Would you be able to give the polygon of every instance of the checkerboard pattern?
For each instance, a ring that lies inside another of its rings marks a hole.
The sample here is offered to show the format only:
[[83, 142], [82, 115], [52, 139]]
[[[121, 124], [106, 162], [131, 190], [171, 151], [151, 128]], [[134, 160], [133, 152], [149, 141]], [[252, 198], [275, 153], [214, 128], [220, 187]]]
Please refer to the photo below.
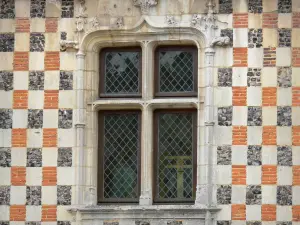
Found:
[[219, 0], [219, 13], [232, 17], [232, 22], [226, 30], [220, 32], [224, 34], [230, 35], [233, 42], [228, 54], [229, 61], [218, 62], [216, 74], [216, 96], [218, 119], [216, 131], [218, 140], [216, 152], [217, 158], [217, 201], [222, 210], [218, 216], [217, 225], [242, 224], [252, 225], [269, 224], [298, 224], [300, 220], [300, 71], [300, 1], [294, 0], [257, 0], [245, 1]]
[[72, 194], [74, 183], [73, 157], [72, 150], [74, 146], [73, 110], [75, 103], [75, 94], [73, 88], [74, 53], [60, 52], [59, 41], [73, 35], [73, 31], [66, 25], [74, 23], [74, 0], [62, 0], [59, 6], [42, 0], [1, 0], [0, 6], [0, 132], [0, 225], [17, 224], [31, 225], [48, 224], [70, 225], [70, 216], [64, 209], [72, 203]]

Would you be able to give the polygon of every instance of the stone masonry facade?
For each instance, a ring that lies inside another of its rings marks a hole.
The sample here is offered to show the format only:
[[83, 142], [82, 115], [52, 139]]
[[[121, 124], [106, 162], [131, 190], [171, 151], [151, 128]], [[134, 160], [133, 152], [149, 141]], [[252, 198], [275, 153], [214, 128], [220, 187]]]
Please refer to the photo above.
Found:
[[[218, 0], [216, 9], [218, 14], [229, 19], [228, 28], [221, 30], [221, 36], [229, 36], [232, 42], [226, 49], [226, 60], [217, 60], [215, 76], [216, 115], [215, 132], [217, 145], [216, 152], [217, 191], [216, 196], [218, 206], [221, 210], [217, 216], [217, 225], [300, 225], [300, 0]], [[75, 183], [74, 156], [74, 114], [76, 95], [74, 90], [75, 70], [75, 52], [60, 51], [59, 41], [73, 38], [75, 29], [76, 1], [72, 0], [51, 1], [41, 0], [1, 0], [0, 5], [0, 225], [70, 225], [73, 217], [65, 210], [75, 202], [72, 195]], [[93, 3], [86, 6], [91, 10]], [[159, 0], [160, 5], [166, 0]]]

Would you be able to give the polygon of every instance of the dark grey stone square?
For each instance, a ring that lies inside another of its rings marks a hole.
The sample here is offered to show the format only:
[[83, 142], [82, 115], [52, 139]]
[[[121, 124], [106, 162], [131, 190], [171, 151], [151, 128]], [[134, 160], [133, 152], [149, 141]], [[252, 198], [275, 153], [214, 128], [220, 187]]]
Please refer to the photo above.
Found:
[[0, 167], [11, 167], [11, 150], [10, 148], [6, 148], [0, 147]]
[[61, 3], [61, 17], [64, 18], [70, 18], [74, 17], [74, 0], [62, 0]]
[[9, 109], [0, 109], [0, 129], [11, 129], [12, 127], [12, 120], [13, 110]]
[[248, 12], [251, 13], [262, 13], [263, 9], [262, 0], [251, 0], [249, 1], [248, 2]]
[[13, 72], [4, 71], [0, 71], [0, 90], [8, 91], [13, 90]]
[[247, 164], [250, 166], [260, 166], [262, 164], [261, 159], [261, 155], [262, 155], [261, 151], [262, 147], [260, 146], [250, 145], [248, 146], [247, 155]]
[[277, 125], [280, 126], [291, 126], [292, 124], [292, 108], [289, 106], [278, 106], [277, 109]]
[[37, 221], [29, 221], [25, 222], [25, 225], [41, 225], [41, 222]]
[[292, 11], [292, 0], [278, 0], [278, 13], [291, 13]]
[[0, 35], [0, 52], [13, 52], [14, 50], [14, 45], [15, 41], [14, 34], [12, 33], [3, 33], [1, 34]]
[[217, 194], [217, 203], [223, 205], [231, 204], [231, 201], [232, 189], [231, 185], [220, 185], [219, 187], [218, 185]]
[[1, 0], [0, 3], [0, 19], [14, 19], [15, 17], [15, 0]]
[[282, 29], [278, 29], [278, 47], [291, 47], [291, 29], [285, 28], [280, 28]]
[[287, 88], [292, 86], [292, 68], [290, 67], [278, 67], [277, 82], [278, 87]]
[[72, 165], [72, 148], [58, 148], [58, 153], [57, 166], [60, 167], [71, 167]]
[[44, 72], [42, 71], [31, 71], [29, 74], [29, 90], [44, 90]]
[[261, 69], [259, 68], [248, 68], [247, 77], [247, 85], [248, 87], [253, 86], [261, 86]]
[[248, 34], [248, 48], [261, 48], [263, 45], [263, 33], [262, 29], [249, 29]]
[[247, 119], [248, 123], [248, 126], [262, 126], [262, 107], [253, 106], [249, 106], [251, 107], [248, 107], [248, 121]]
[[29, 109], [28, 112], [28, 128], [33, 129], [38, 129], [43, 127], [43, 110], [37, 109]]
[[41, 205], [41, 186], [27, 186], [26, 189], [26, 205]]
[[218, 71], [218, 86], [223, 87], [231, 87], [232, 85], [232, 68], [219, 68]]
[[0, 221], [0, 225], [9, 225], [11, 223], [8, 221]]
[[57, 225], [71, 225], [71, 222], [69, 221], [57, 221]]
[[217, 164], [220, 165], [231, 165], [232, 163], [232, 153], [231, 146], [227, 145], [227, 146], [225, 145], [223, 146], [218, 146], [217, 149]]
[[72, 128], [72, 124], [73, 110], [69, 109], [68, 110], [66, 109], [59, 109], [58, 120], [58, 128], [63, 129], [68, 129]]
[[276, 225], [292, 225], [292, 222], [290, 221], [278, 221], [277, 220]]
[[229, 107], [219, 107], [218, 110], [218, 125], [221, 126], [231, 126], [232, 124], [232, 108], [231, 106]]
[[222, 220], [218, 220], [217, 223], [217, 225], [231, 225], [231, 221]]
[[248, 185], [246, 189], [246, 204], [249, 205], [261, 205], [262, 203], [262, 195], [261, 186], [259, 185]]
[[135, 223], [135, 225], [150, 225], [150, 221], [144, 220], [136, 220]]
[[289, 146], [278, 146], [277, 149], [277, 164], [280, 166], [291, 166], [293, 165], [292, 158], [292, 148]]
[[73, 88], [73, 72], [69, 71], [60, 71], [60, 80], [59, 89], [62, 90], [72, 90]]
[[30, 17], [33, 18], [45, 18], [45, 12], [46, 0], [31, 0], [30, 11]]
[[232, 1], [233, 0], [219, 0], [219, 13], [222, 14], [231, 14], [233, 12]]
[[10, 186], [0, 186], [0, 205], [10, 205]]
[[176, 220], [172, 220], [174, 221], [167, 221], [167, 225], [182, 225], [182, 221]]
[[43, 52], [45, 47], [45, 37], [43, 33], [31, 33], [30, 36], [30, 52]]
[[27, 167], [42, 167], [42, 150], [39, 148], [28, 148], [27, 151]]
[[61, 32], [61, 40], [67, 40], [67, 33], [65, 32]]
[[288, 185], [284, 186], [277, 186], [277, 204], [280, 205], [292, 205], [292, 186]]
[[222, 29], [221, 31], [221, 35], [219, 36], [224, 37], [226, 36], [230, 38], [230, 44], [228, 46], [232, 47], [233, 45], [233, 29]]
[[103, 225], [119, 225], [119, 222], [117, 221], [105, 221], [104, 220]]
[[71, 186], [62, 186], [58, 185], [57, 188], [57, 205], [71, 205]]
[[263, 223], [260, 221], [246, 221], [246, 225], [260, 225]]

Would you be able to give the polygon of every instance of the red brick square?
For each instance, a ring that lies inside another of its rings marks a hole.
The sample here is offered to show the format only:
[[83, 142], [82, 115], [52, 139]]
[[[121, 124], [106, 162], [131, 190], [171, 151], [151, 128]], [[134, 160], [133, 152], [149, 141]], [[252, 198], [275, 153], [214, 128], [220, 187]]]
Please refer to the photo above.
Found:
[[261, 210], [261, 215], [262, 221], [276, 221], [276, 205], [262, 205]]
[[42, 205], [42, 216], [41, 221], [43, 222], [52, 221], [56, 221], [57, 219], [57, 206], [55, 205]]
[[44, 61], [45, 65], [45, 71], [49, 71], [58, 70], [60, 69], [60, 52], [54, 51], [52, 52], [45, 52], [45, 57]]
[[26, 215], [26, 206], [24, 205], [13, 205], [11, 206], [10, 207], [10, 221], [25, 221]]
[[57, 32], [58, 24], [58, 18], [46, 18], [45, 25], [45, 31], [48, 32], [54, 33]]
[[234, 60], [233, 65], [235, 67], [247, 67], [248, 65], [248, 48], [245, 48], [241, 47], [239, 48], [234, 48], [233, 51], [233, 56]]
[[11, 184], [15, 186], [24, 186], [26, 183], [26, 168], [24, 167], [11, 167]]
[[235, 185], [246, 185], [246, 166], [244, 165], [233, 165], [232, 168], [232, 184]]
[[29, 69], [29, 52], [14, 52], [14, 60], [13, 65], [14, 71], [28, 71]]
[[276, 65], [276, 48], [264, 48], [264, 52], [263, 65], [265, 67], [275, 67]]
[[43, 177], [42, 184], [44, 186], [56, 186], [57, 184], [57, 168], [55, 167], [43, 167], [42, 170]]
[[43, 147], [56, 147], [57, 145], [57, 129], [53, 128], [48, 128], [46, 129], [47, 128], [43, 129]]
[[246, 106], [247, 104], [247, 87], [232, 87], [232, 95], [233, 97], [232, 102], [233, 106]]
[[16, 109], [27, 109], [28, 107], [28, 91], [26, 90], [15, 90], [13, 93], [13, 108]]
[[265, 28], [277, 28], [278, 26], [278, 13], [263, 13], [263, 22], [262, 27]]
[[277, 183], [277, 166], [275, 165], [262, 165], [262, 184], [267, 185], [276, 185]]
[[263, 126], [263, 138], [262, 136], [263, 145], [276, 145], [277, 143], [277, 133], [276, 126]]
[[242, 204], [233, 204], [231, 207], [231, 216], [232, 220], [239, 220], [243, 221], [246, 220], [246, 205]]
[[58, 109], [59, 93], [59, 91], [57, 90], [45, 90], [44, 93], [44, 109]]
[[16, 18], [16, 32], [25, 32], [29, 33], [30, 31], [30, 22], [29, 18]]
[[300, 48], [292, 48], [292, 66], [295, 67], [300, 67]]
[[263, 87], [262, 90], [262, 105], [265, 106], [276, 106], [277, 104], [277, 88], [275, 87]]
[[248, 13], [234, 13], [233, 16], [233, 28], [248, 28]]
[[232, 129], [232, 144], [235, 145], [247, 145], [247, 126], [233, 126]]
[[27, 145], [27, 129], [25, 128], [20, 128], [18, 129], [12, 129], [12, 147], [26, 147]]
[[292, 27], [295, 28], [300, 28], [300, 12], [294, 12], [292, 16]]

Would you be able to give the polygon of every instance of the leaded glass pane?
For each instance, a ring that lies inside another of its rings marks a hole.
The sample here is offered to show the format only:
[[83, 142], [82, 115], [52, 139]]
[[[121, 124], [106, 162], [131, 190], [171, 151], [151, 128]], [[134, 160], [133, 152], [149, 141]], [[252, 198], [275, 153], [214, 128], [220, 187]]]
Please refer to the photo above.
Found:
[[171, 199], [188, 200], [193, 198], [193, 113], [160, 113], [158, 119], [158, 188], [158, 198], [163, 199]]
[[104, 198], [138, 198], [138, 161], [139, 139], [139, 118], [138, 113], [127, 113], [123, 114], [110, 114], [104, 116]]
[[194, 92], [194, 62], [193, 53], [188, 51], [160, 51], [159, 54], [159, 92], [163, 93], [178, 92]]
[[104, 90], [105, 94], [135, 94], [139, 93], [139, 89], [140, 57], [140, 52], [136, 51], [129, 51], [117, 52], [114, 51], [110, 52], [105, 52], [105, 66], [104, 83], [105, 81]]

